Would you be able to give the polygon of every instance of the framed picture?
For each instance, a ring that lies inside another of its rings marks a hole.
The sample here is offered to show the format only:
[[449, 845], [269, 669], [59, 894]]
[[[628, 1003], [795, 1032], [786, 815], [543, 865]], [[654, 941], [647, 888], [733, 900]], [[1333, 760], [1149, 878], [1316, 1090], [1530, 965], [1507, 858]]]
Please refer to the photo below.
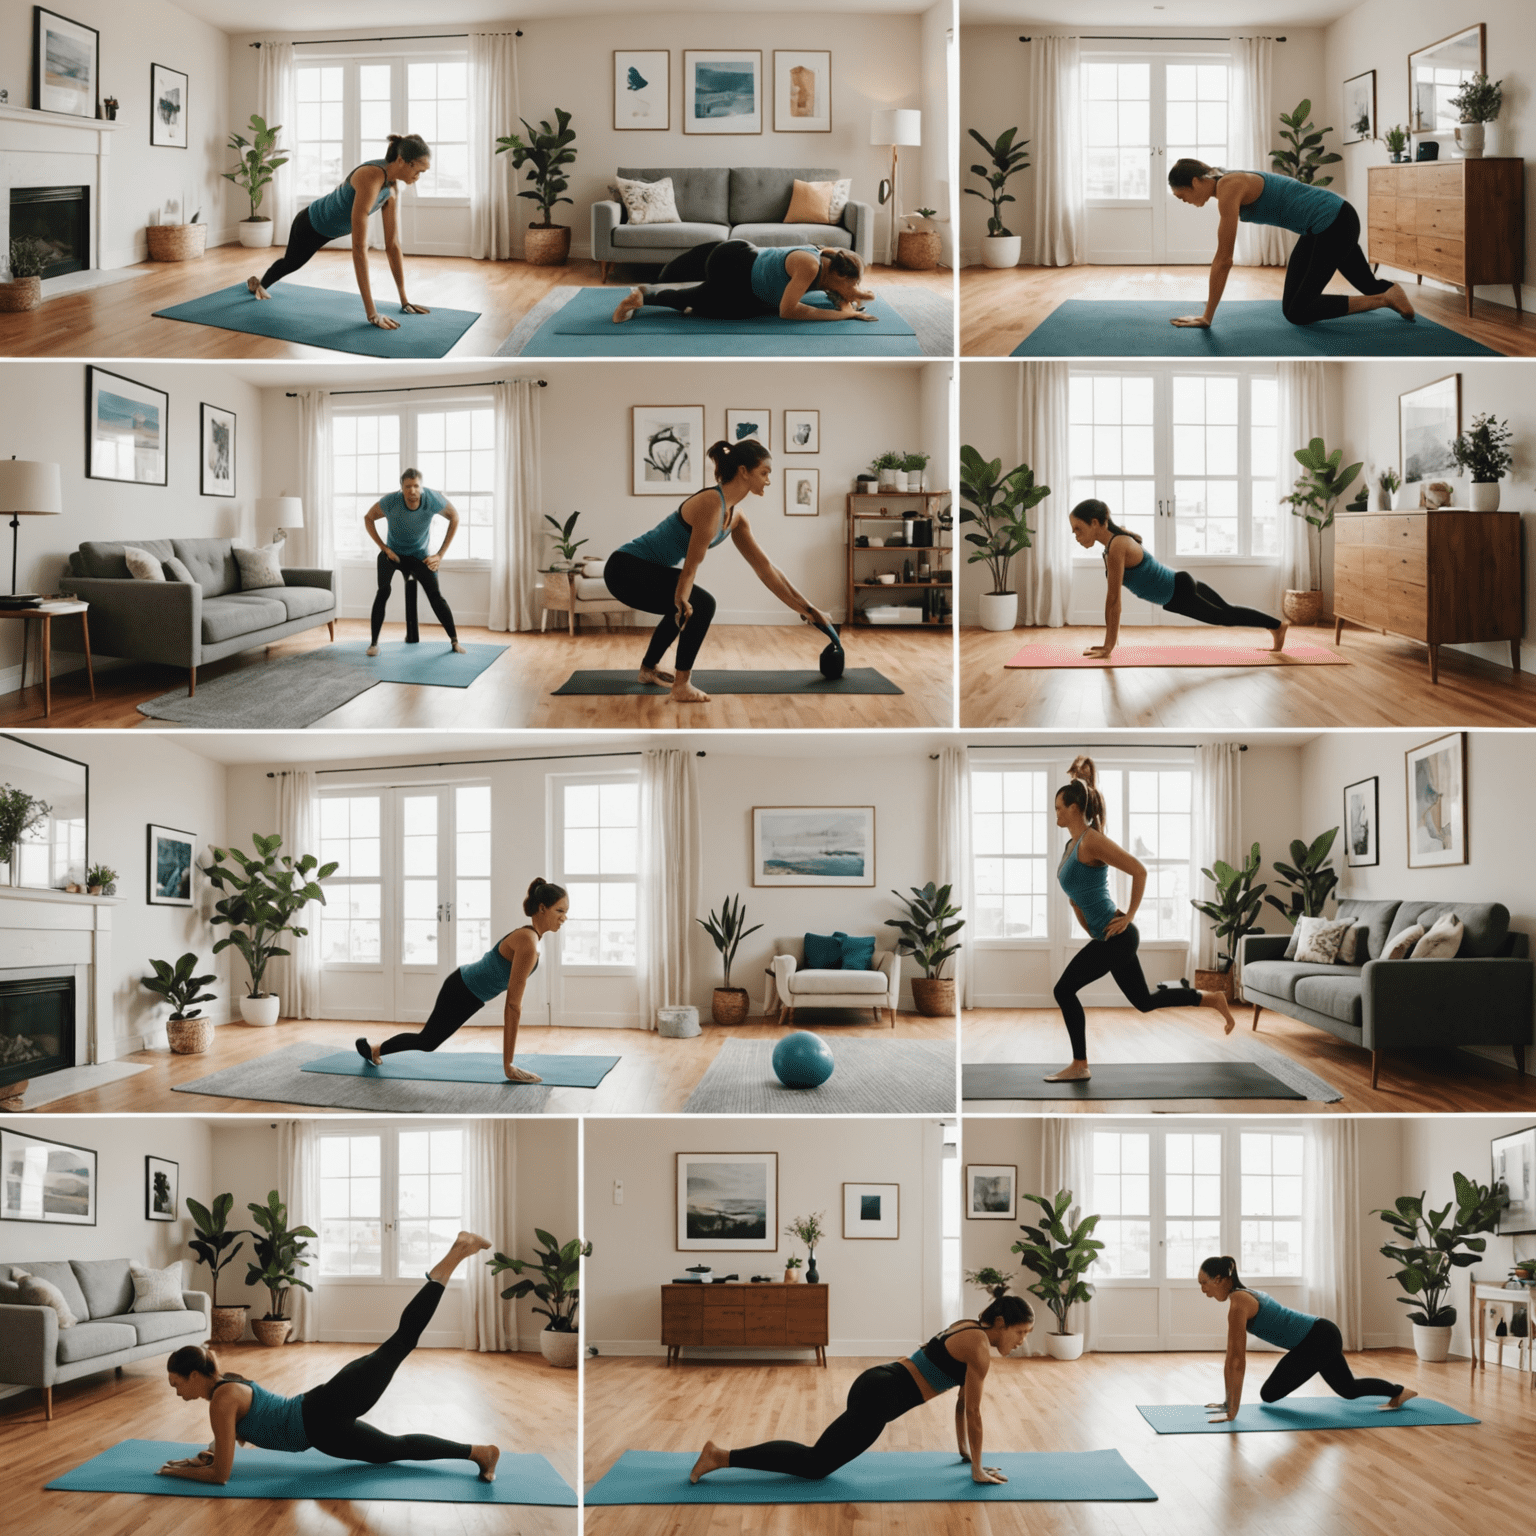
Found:
[[151, 63], [151, 87], [150, 138], [152, 147], [188, 148], [188, 75], [163, 65]]
[[899, 1238], [899, 1184], [846, 1183], [842, 1184], [843, 1196], [843, 1238], [847, 1240], [873, 1239], [878, 1240], [893, 1240]]
[[93, 365], [87, 365], [87, 478], [148, 485], [167, 486], [168, 394]]
[[1376, 136], [1376, 77], [1373, 69], [1344, 81], [1343, 94], [1344, 104], [1342, 142], [1348, 144], [1374, 140]]
[[762, 51], [749, 49], [719, 50], [684, 50], [684, 132], [690, 134], [761, 134], [763, 130], [762, 75]]
[[784, 435], [783, 452], [790, 454], [819, 454], [820, 448], [819, 431], [819, 410], [793, 410], [786, 408], [784, 412]]
[[145, 1156], [145, 1220], [171, 1222], [176, 1221], [179, 1199], [179, 1163], [149, 1155]]
[[774, 50], [774, 132], [826, 133], [832, 130], [832, 116], [830, 78], [832, 57], [830, 51]]
[[73, 883], [83, 887], [89, 864], [89, 766], [15, 735], [0, 734], [0, 784], [24, 792], [49, 806], [48, 817], [15, 845], [16, 863], [12, 879], [21, 887], [61, 889]]
[[785, 516], [819, 516], [819, 469], [794, 467], [784, 472]]
[[1406, 752], [1408, 827], [1408, 864], [1411, 869], [1468, 863], [1466, 781], [1466, 732], [1454, 732]]
[[1344, 787], [1344, 825], [1346, 829], [1346, 863], [1348, 867], [1368, 867], [1379, 865], [1379, 779], [1373, 776]]
[[778, 1153], [739, 1152], [694, 1153], [678, 1152], [676, 1156], [676, 1248], [686, 1252], [776, 1252], [779, 1245], [778, 1198]]
[[966, 1165], [966, 1219], [1014, 1221], [1017, 1215], [1017, 1165]]
[[1455, 472], [1457, 467], [1449, 445], [1461, 432], [1461, 380], [1458, 372], [1399, 395], [1400, 475], [1405, 484]]
[[875, 882], [875, 806], [842, 807], [753, 807], [753, 887], [872, 887]]
[[725, 435], [730, 444], [752, 440], [762, 443], [764, 447], [772, 451], [772, 408], [742, 409], [728, 409], [725, 414], [726, 426]]
[[614, 130], [619, 131], [669, 130], [670, 126], [670, 52], [666, 50], [614, 50]]
[[704, 406], [632, 406], [633, 495], [665, 495], [679, 500], [703, 488], [705, 459]]
[[97, 1205], [97, 1153], [93, 1150], [9, 1130], [0, 1130], [0, 1220], [79, 1226], [95, 1226]]
[[151, 905], [190, 907], [194, 905], [192, 894], [192, 875], [195, 839], [194, 835], [150, 823], [147, 829], [147, 902]]
[[207, 496], [232, 497], [236, 495], [236, 413], [205, 403], [200, 404], [201, 421], [200, 494]]
[[1499, 1235], [1536, 1233], [1536, 1126], [1492, 1139], [1492, 1183], [1504, 1186], [1510, 1202], [1499, 1214], [1496, 1230]]
[[34, 6], [33, 72], [32, 108], [90, 119], [96, 118], [99, 68], [99, 31], [41, 6]]

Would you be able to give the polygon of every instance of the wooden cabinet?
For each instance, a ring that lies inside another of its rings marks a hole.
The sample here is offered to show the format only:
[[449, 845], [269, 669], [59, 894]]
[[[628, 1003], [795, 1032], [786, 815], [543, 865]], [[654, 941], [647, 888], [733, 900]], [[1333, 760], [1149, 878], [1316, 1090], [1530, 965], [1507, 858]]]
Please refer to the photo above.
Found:
[[1463, 287], [1468, 315], [1472, 315], [1473, 291], [1477, 284], [1512, 284], [1517, 311], [1521, 309], [1524, 265], [1524, 161], [1512, 157], [1374, 166], [1368, 171], [1367, 257], [1372, 264], [1383, 263]]
[[1334, 603], [1336, 644], [1346, 621], [1424, 642], [1428, 645], [1431, 681], [1438, 681], [1438, 647], [1442, 644], [1508, 640], [1514, 669], [1520, 671], [1520, 644], [1524, 629], [1521, 584], [1521, 518], [1519, 512], [1440, 511], [1338, 513], [1334, 526]]
[[814, 1349], [819, 1365], [826, 1366], [825, 1347], [828, 1342], [828, 1286], [823, 1284], [745, 1283], [728, 1282], [719, 1284], [667, 1284], [662, 1286], [662, 1338], [669, 1366], [688, 1345]]

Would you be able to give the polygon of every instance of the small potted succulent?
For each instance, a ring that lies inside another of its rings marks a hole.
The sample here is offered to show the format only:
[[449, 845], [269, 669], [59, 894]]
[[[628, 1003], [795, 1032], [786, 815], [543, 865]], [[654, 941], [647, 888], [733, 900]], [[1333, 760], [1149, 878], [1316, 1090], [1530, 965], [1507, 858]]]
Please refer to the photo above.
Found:
[[902, 456], [902, 469], [905, 475], [906, 490], [910, 493], [922, 493], [926, 488], [926, 472], [931, 456], [920, 452], [908, 452]]
[[216, 994], [200, 992], [201, 988], [216, 981], [217, 975], [194, 975], [199, 960], [195, 952], [186, 952], [173, 964], [164, 960], [150, 959], [155, 976], [141, 978], [141, 985], [163, 1000], [172, 1004], [173, 1010], [166, 1027], [170, 1049], [176, 1054], [205, 1054], [210, 1047], [213, 1039], [213, 1025], [194, 1004], [216, 1000]]
[[1470, 476], [1469, 508], [1474, 511], [1498, 511], [1500, 503], [1500, 481], [1510, 470], [1513, 462], [1509, 447], [1513, 435], [1507, 421], [1500, 422], [1490, 413], [1474, 418], [1470, 429], [1454, 440], [1450, 446], [1458, 467]]
[[880, 453], [871, 463], [869, 468], [877, 475], [879, 490], [883, 492], [899, 492], [905, 488], [905, 474], [904, 465], [906, 456], [904, 452], [891, 450]]
[[802, 1261], [797, 1255], [792, 1255], [785, 1259], [785, 1264], [783, 1280], [785, 1284], [799, 1283], [799, 1276], [798, 1272], [802, 1267]]
[[898, 233], [897, 265], [908, 270], [932, 270], [938, 266], [941, 252], [941, 240], [939, 234], [930, 223], [937, 211], [926, 207], [909, 216], [909, 227]]
[[1502, 80], [1490, 82], [1486, 74], [1480, 72], [1471, 76], [1449, 100], [1449, 105], [1458, 113], [1460, 121], [1455, 131], [1456, 143], [1465, 158], [1482, 158], [1486, 150], [1486, 125], [1496, 122], [1502, 106]]
[[112, 896], [116, 894], [116, 883], [119, 873], [104, 864], [94, 864], [88, 869], [86, 877], [87, 892], [91, 895], [99, 895]]
[[564, 195], [570, 184], [566, 170], [577, 159], [577, 151], [571, 147], [577, 135], [570, 128], [571, 114], [556, 108], [554, 128], [543, 119], [536, 130], [524, 119], [520, 120], [527, 134], [527, 142], [515, 134], [496, 139], [496, 154], [511, 151], [514, 170], [527, 166], [530, 189], [517, 193], [519, 198], [532, 200], [540, 212], [540, 222], [527, 225], [523, 253], [529, 266], [561, 266], [568, 260], [572, 228], [553, 223], [553, 210], [561, 203], [574, 204], [572, 198]]
[[1404, 163], [1408, 158], [1407, 151], [1409, 144], [1408, 132], [1400, 125], [1395, 125], [1387, 129], [1383, 137], [1385, 146], [1389, 152], [1392, 163]]
[[1377, 483], [1379, 492], [1378, 503], [1378, 510], [1391, 510], [1393, 506], [1393, 499], [1402, 482], [1395, 470], [1389, 467], [1377, 474]]
[[747, 989], [731, 986], [731, 968], [740, 942], [747, 936], [761, 928], [762, 923], [746, 929], [744, 905], [738, 896], [725, 898], [718, 914], [712, 911], [707, 919], [695, 919], [709, 934], [721, 956], [723, 964], [723, 985], [714, 990], [712, 1001], [712, 1018], [716, 1024], [731, 1025], [742, 1023], [748, 1016], [750, 1001]]
[[0, 312], [23, 312], [37, 309], [42, 301], [41, 276], [49, 264], [50, 248], [42, 239], [28, 237], [11, 239], [9, 246], [9, 280], [0, 283]]

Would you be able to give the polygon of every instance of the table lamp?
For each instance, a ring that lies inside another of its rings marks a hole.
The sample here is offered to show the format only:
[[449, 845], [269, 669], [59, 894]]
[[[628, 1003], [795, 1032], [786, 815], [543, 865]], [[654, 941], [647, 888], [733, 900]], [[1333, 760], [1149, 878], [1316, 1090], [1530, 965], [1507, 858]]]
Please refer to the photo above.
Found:
[[[17, 599], [17, 569], [20, 517], [32, 515], [61, 515], [62, 507], [60, 467], [56, 464], [12, 458], [0, 461], [0, 515], [10, 514], [13, 537], [11, 596]], [[35, 600], [35, 595], [25, 595]]]
[[894, 262], [897, 245], [897, 221], [899, 213], [898, 146], [917, 146], [921, 144], [921, 111], [916, 109], [876, 109], [871, 116], [870, 144], [880, 146], [891, 145], [891, 216], [888, 261]]
[[290, 529], [300, 529], [304, 527], [303, 503], [301, 498], [283, 493], [276, 497], [257, 499], [256, 508], [258, 525], [274, 529], [274, 535], [271, 542], [275, 545], [281, 545], [286, 542], [286, 531]]

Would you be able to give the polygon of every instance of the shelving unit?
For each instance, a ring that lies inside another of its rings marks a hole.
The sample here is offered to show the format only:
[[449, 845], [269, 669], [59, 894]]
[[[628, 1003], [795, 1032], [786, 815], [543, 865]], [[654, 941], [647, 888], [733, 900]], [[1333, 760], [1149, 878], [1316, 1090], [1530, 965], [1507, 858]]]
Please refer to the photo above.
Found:
[[[847, 493], [847, 565], [846, 624], [866, 625], [859, 602], [860, 593], [906, 594], [942, 590], [953, 607], [954, 597], [952, 566], [953, 533], [940, 527], [936, 513], [952, 504], [950, 491], [908, 492]], [[933, 517], [935, 543], [931, 546], [898, 544], [872, 548], [857, 546], [856, 537], [876, 531], [870, 525], [884, 524], [899, 537], [903, 520], [916, 514]], [[951, 581], [901, 581], [902, 562], [912, 558], [915, 567], [921, 556], [928, 556], [935, 578], [939, 571], [951, 571]], [[911, 627], [949, 628], [953, 619], [948, 615], [942, 618], [928, 618]], [[899, 579], [894, 583], [880, 583], [872, 578], [878, 573], [894, 571]]]

